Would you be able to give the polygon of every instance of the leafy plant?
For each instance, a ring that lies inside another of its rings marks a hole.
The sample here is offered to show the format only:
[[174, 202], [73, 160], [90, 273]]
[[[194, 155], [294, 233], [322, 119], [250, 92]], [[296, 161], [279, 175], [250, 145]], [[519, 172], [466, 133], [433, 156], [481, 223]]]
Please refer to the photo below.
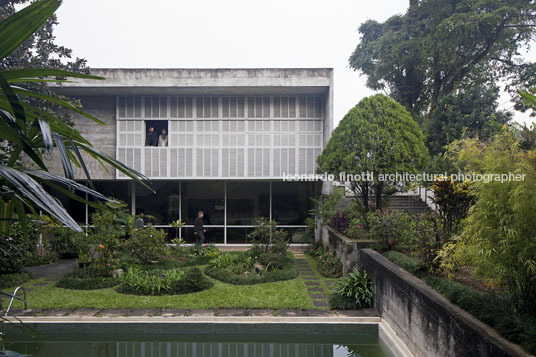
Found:
[[148, 264], [156, 262], [165, 252], [165, 232], [157, 229], [152, 226], [146, 227], [133, 231], [129, 239], [125, 243], [125, 247], [128, 252], [133, 255], [143, 264]]
[[336, 288], [337, 294], [341, 296], [350, 298], [354, 301], [356, 308], [364, 308], [371, 307], [373, 302], [373, 296], [372, 281], [366, 272], [361, 273], [355, 266], [352, 271], [345, 277], [339, 279]]
[[210, 266], [231, 271], [235, 274], [242, 274], [249, 271], [253, 268], [254, 261], [248, 255], [243, 252], [239, 252], [235, 253], [230, 253], [222, 254], [216, 257], [210, 261]]
[[185, 224], [185, 222], [184, 222], [179, 219], [178, 219], [175, 221], [170, 222], [170, 224], [174, 229], [175, 227], [175, 239], [179, 240], [178, 239], [178, 233], [179, 229], [183, 227]]
[[393, 250], [394, 249], [405, 250], [410, 248], [413, 233], [415, 224], [412, 218], [407, 212], [396, 210], [383, 209], [374, 212], [370, 212], [367, 216], [370, 228], [370, 232], [372, 236], [378, 243], [377, 248], [381, 251]]
[[419, 267], [418, 262], [414, 259], [402, 253], [395, 251], [388, 251], [383, 254], [387, 259], [409, 272], [413, 274], [417, 271]]
[[288, 237], [288, 233], [283, 230], [277, 228], [277, 222], [274, 220], [269, 220], [263, 217], [254, 219], [254, 230], [248, 234], [248, 237], [252, 243], [252, 247], [249, 254], [258, 258], [260, 254], [269, 252], [273, 253], [277, 253], [284, 256], [290, 244]]
[[335, 207], [340, 201], [344, 195], [344, 188], [340, 187], [334, 187], [333, 192], [328, 195], [324, 195], [318, 199], [311, 198], [314, 204], [315, 208], [310, 211], [312, 215], [319, 218], [324, 224], [328, 224], [335, 213]]
[[429, 271], [435, 271], [438, 267], [438, 263], [436, 259], [439, 250], [442, 246], [442, 239], [441, 241], [442, 232], [441, 223], [434, 214], [421, 213], [414, 216], [415, 224], [415, 232], [413, 238], [413, 246], [420, 263], [424, 270]]
[[338, 209], [332, 217], [330, 223], [329, 223], [332, 228], [341, 233], [345, 234], [348, 229], [350, 224], [347, 212], [345, 211], [340, 211]]
[[323, 276], [328, 277], [340, 277], [342, 274], [342, 264], [332, 251], [328, 251], [323, 254], [317, 257], [318, 267], [319, 271]]

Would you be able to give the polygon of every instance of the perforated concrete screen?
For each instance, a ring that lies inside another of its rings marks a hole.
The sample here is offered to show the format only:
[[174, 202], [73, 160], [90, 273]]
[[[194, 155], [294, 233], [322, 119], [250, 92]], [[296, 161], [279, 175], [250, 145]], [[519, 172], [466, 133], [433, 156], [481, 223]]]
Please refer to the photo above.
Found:
[[[152, 178], [166, 179], [197, 178], [255, 178], [268, 179], [281, 178], [286, 174], [313, 174], [316, 167], [316, 159], [323, 147], [324, 98], [319, 96], [121, 96], [117, 98], [117, 158]], [[164, 127], [168, 134], [168, 146], [145, 146], [148, 127], [153, 125], [159, 133]], [[117, 178], [125, 178], [119, 173]]]

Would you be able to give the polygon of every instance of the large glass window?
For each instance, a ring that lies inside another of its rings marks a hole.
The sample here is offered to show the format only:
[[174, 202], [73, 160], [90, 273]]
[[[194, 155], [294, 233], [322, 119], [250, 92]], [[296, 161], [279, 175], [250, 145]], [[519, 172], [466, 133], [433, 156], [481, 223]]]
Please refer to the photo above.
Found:
[[227, 185], [227, 225], [251, 225], [254, 218], [261, 217], [269, 217], [269, 195], [270, 193], [269, 182], [229, 182]]
[[151, 215], [155, 217], [157, 225], [167, 225], [172, 221], [179, 219], [179, 183], [175, 181], [153, 181], [151, 186], [155, 193], [153, 193], [136, 182], [136, 209], [139, 213], [142, 209], [145, 215]]
[[[47, 186], [45, 186], [47, 191], [53, 196], [59, 200], [62, 205], [72, 218], [79, 224], [85, 224], [85, 218], [86, 208], [85, 204], [70, 197], [58, 191]], [[77, 190], [76, 195], [82, 198], [85, 198], [85, 193], [79, 192]], [[58, 183], [54, 183], [64, 189], [68, 190], [67, 187]]]
[[[203, 244], [224, 244], [224, 228], [220, 227], [206, 227], [207, 232], [205, 234], [205, 240]], [[182, 238], [188, 243], [196, 243], [196, 237], [194, 234], [194, 227], [186, 227], [182, 229]]]
[[[131, 210], [132, 196], [132, 191], [131, 193], [132, 186], [130, 181], [94, 181], [95, 190], [104, 195], [118, 200], [126, 204], [130, 213]], [[89, 217], [91, 217], [92, 213], [95, 212], [95, 208], [88, 206]], [[91, 223], [91, 218], [89, 218], [89, 223]]]
[[272, 218], [276, 220], [280, 225], [304, 225], [309, 211], [312, 207], [310, 197], [314, 197], [314, 183], [310, 182], [272, 182]]
[[201, 181], [187, 181], [182, 183], [182, 220], [191, 225], [199, 211], [204, 211], [204, 221], [205, 225], [224, 225], [224, 183], [221, 181]]

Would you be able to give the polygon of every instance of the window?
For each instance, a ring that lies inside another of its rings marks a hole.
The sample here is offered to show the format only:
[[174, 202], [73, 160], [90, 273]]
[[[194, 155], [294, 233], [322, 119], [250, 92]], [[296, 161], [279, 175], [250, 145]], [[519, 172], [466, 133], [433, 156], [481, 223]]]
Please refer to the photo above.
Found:
[[276, 220], [280, 225], [304, 225], [309, 211], [312, 207], [310, 197], [314, 197], [314, 183], [310, 182], [272, 182], [272, 218]]
[[323, 102], [322, 97], [312, 96], [306, 97], [299, 97], [299, 118], [323, 118]]
[[224, 225], [224, 183], [220, 181], [188, 181], [182, 183], [182, 206], [181, 211], [182, 220], [188, 224], [192, 224], [199, 211], [203, 211], [205, 215], [204, 219], [205, 225]]
[[270, 118], [270, 97], [248, 97], [248, 118]]
[[179, 219], [179, 183], [175, 182], [161, 181], [152, 181], [151, 188], [156, 192], [153, 193], [136, 182], [136, 210], [138, 211], [143, 210], [144, 214], [154, 216], [158, 225], [167, 225], [172, 221]]
[[263, 217], [269, 217], [269, 197], [270, 193], [269, 182], [229, 182], [227, 185], [227, 225], [251, 225], [254, 218]]

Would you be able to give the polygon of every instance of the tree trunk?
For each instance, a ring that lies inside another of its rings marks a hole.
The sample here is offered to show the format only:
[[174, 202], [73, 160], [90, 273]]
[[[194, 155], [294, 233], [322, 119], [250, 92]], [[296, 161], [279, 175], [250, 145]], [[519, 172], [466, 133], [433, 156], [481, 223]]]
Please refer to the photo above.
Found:
[[379, 182], [375, 184], [375, 203], [376, 209], [381, 209], [382, 207], [381, 205], [382, 201], [383, 183], [384, 182]]

